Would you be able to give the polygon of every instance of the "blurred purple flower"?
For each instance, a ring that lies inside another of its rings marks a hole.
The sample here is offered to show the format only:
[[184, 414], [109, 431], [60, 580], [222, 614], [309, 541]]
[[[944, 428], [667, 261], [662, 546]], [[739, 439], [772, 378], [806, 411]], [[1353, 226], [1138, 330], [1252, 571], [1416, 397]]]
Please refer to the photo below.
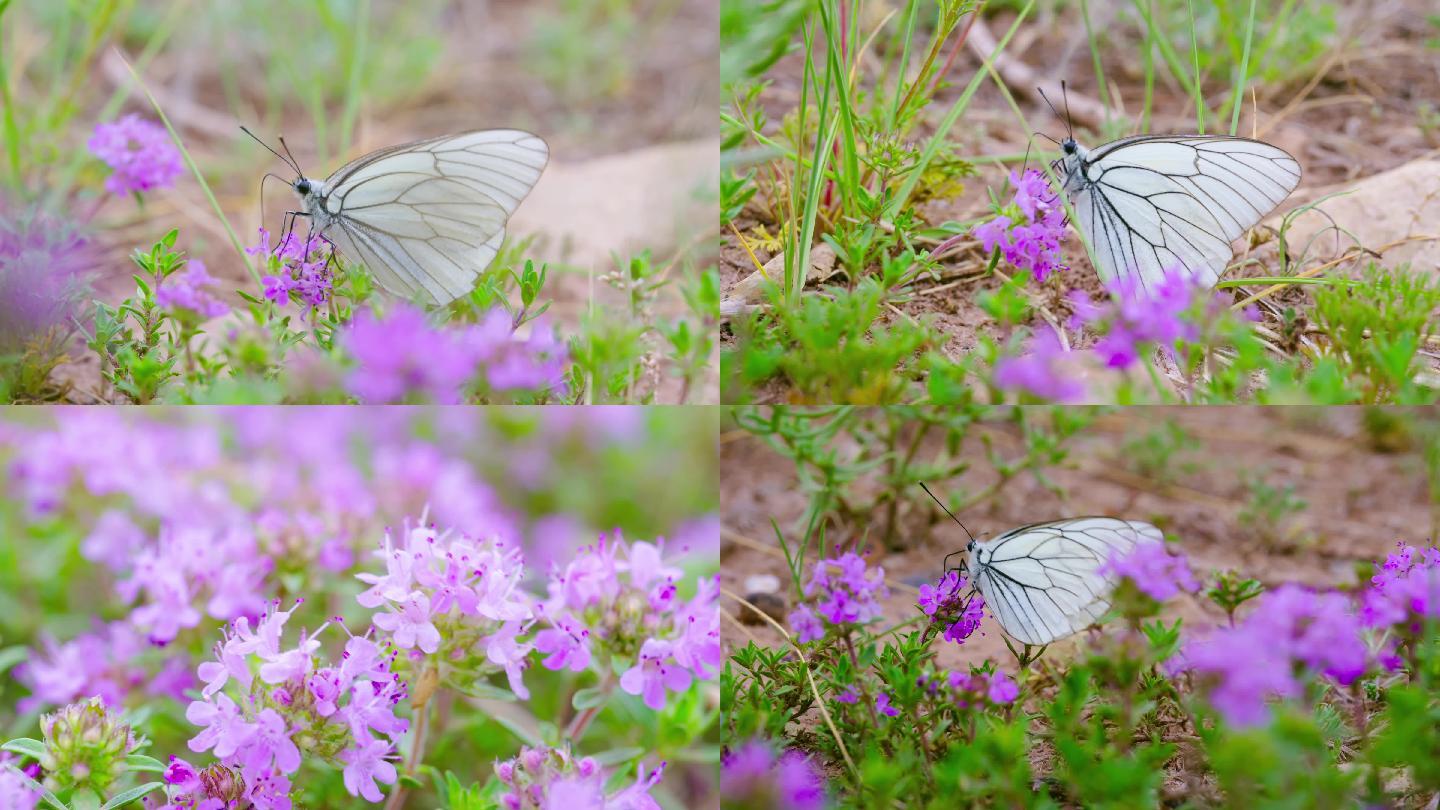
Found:
[[171, 186], [184, 169], [180, 154], [171, 141], [165, 128], [142, 118], [137, 114], [129, 114], [114, 122], [98, 124], [87, 145], [91, 152], [110, 166], [112, 173], [105, 183], [105, 188], [112, 193], [121, 195], [133, 192], [147, 191]]
[[778, 756], [766, 742], [756, 739], [732, 748], [721, 756], [720, 791], [721, 807], [730, 810], [822, 810], [828, 806], [824, 774], [807, 755], [795, 750], [785, 751]]
[[996, 361], [994, 368], [994, 383], [999, 389], [1024, 392], [1041, 399], [1063, 403], [1081, 402], [1085, 399], [1086, 391], [1082, 382], [1067, 376], [1059, 362], [1069, 355], [1052, 331], [1047, 330], [1034, 333], [1027, 346], [1029, 352], [1017, 357], [1003, 357]]
[[31, 784], [22, 778], [13, 768], [18, 768], [18, 758], [8, 752], [0, 752], [0, 807], [9, 808], [13, 810], [35, 810], [41, 799], [41, 792]]
[[207, 288], [218, 282], [208, 272], [203, 262], [197, 259], [189, 259], [184, 270], [172, 274], [157, 283], [156, 302], [161, 308], [176, 311], [197, 321], [220, 316], [230, 311], [230, 307], [218, 299]]
[[808, 604], [801, 603], [788, 615], [787, 620], [796, 637], [797, 643], [805, 643], [823, 638], [825, 634], [825, 626], [815, 614]]
[[1106, 285], [1113, 296], [1110, 301], [1093, 302], [1081, 290], [1072, 291], [1070, 299], [1075, 312], [1072, 327], [1087, 326], [1101, 336], [1092, 350], [1110, 367], [1123, 369], [1132, 366], [1147, 345], [1172, 346], [1179, 341], [1194, 341], [1200, 337], [1200, 320], [1210, 311], [1200, 306], [1201, 302], [1215, 299], [1207, 285], [1177, 270], [1171, 270], [1157, 283], [1149, 286], [1140, 276], [1125, 276]]
[[369, 310], [361, 312], [342, 332], [342, 344], [355, 360], [357, 366], [348, 383], [350, 392], [365, 403], [395, 403], [417, 398], [440, 404], [459, 404], [473, 384], [481, 381], [491, 391], [503, 392], [552, 390], [563, 393], [563, 379], [567, 360], [564, 348], [540, 322], [533, 323], [529, 339], [516, 341], [509, 314], [497, 308], [479, 323], [460, 330], [432, 327], [422, 311], [400, 303], [382, 321]]
[[999, 705], [1009, 704], [1019, 696], [1019, 686], [1005, 673], [997, 670], [988, 676], [987, 696], [992, 703]]
[[1177, 658], [1167, 663], [1167, 670], [1173, 674], [1190, 670], [1209, 688], [1210, 701], [1226, 720], [1237, 726], [1262, 725], [1268, 718], [1267, 697], [1295, 697], [1303, 691], [1300, 676], [1306, 671], [1331, 678], [1346, 686], [1366, 672], [1371, 660], [1361, 633], [1361, 624], [1346, 596], [1336, 592], [1316, 592], [1289, 582], [1259, 597], [1249, 618], [1235, 627], [1218, 629], [1206, 637], [1187, 641]]
[[1016, 216], [1002, 214], [973, 228], [971, 232], [988, 254], [999, 248], [1006, 261], [1017, 268], [1030, 271], [1037, 281], [1043, 281], [1052, 271], [1065, 268], [1061, 263], [1060, 245], [1066, 234], [1064, 210], [1044, 173], [1031, 169], [1022, 175], [1012, 171], [1009, 179], [1016, 189], [1012, 211], [1018, 211], [1027, 221], [1022, 223]]
[[431, 327], [423, 311], [407, 304], [397, 303], [383, 320], [370, 310], [361, 311], [340, 333], [340, 344], [354, 360], [356, 368], [348, 379], [348, 390], [364, 404], [398, 403], [416, 399], [436, 404], [458, 404], [463, 400], [466, 387], [477, 371], [477, 360], [453, 332]]
[[1157, 601], [1165, 601], [1182, 591], [1193, 593], [1199, 590], [1199, 585], [1194, 578], [1187, 561], [1183, 555], [1171, 551], [1163, 542], [1141, 542], [1125, 555], [1113, 555], [1101, 568], [1101, 572], [1123, 579], [1129, 579], [1141, 591]]
[[891, 705], [891, 701], [888, 694], [882, 692], [877, 695], [875, 702], [875, 709], [882, 715], [888, 717], [894, 717], [899, 715], [899, 709]]
[[93, 245], [78, 234], [73, 226], [43, 214], [37, 209], [22, 209], [6, 206], [0, 212], [0, 354], [20, 352], [28, 342], [55, 330], [67, 330], [80, 313], [89, 292], [88, 274], [99, 265]]
[[662, 779], [665, 764], [647, 772], [643, 764], [639, 765], [637, 782], [610, 795], [606, 795], [607, 776], [597, 761], [587, 756], [576, 760], [568, 748], [550, 748], [539, 746], [522, 748], [516, 757], [494, 763], [495, 775], [504, 789], [499, 796], [499, 807], [505, 810], [544, 810], [601, 808], [619, 810], [660, 810], [660, 806], [648, 793]]

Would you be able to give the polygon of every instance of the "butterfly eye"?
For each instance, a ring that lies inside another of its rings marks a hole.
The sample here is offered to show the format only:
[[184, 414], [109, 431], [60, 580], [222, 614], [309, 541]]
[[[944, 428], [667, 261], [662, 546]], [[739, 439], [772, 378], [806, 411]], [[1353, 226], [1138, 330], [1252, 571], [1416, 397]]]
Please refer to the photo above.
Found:
[[309, 194], [311, 190], [311, 184], [309, 180], [303, 179], [294, 184], [296, 191], [303, 196]]
[[1073, 139], [1067, 138], [1062, 143], [1062, 149], [1067, 155], [1074, 154], [1077, 148], [1077, 143]]

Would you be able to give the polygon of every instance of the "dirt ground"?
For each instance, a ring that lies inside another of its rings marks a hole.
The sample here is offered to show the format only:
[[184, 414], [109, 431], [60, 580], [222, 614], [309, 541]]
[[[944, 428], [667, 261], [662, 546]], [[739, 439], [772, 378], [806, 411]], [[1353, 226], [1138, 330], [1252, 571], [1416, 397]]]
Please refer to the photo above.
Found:
[[[1254, 407], [1165, 408], [1130, 408], [1103, 414], [1078, 438], [1066, 466], [1046, 472], [1064, 495], [1057, 496], [1027, 474], [1012, 479], [991, 498], [959, 516], [977, 537], [990, 536], [1026, 523], [1085, 515], [1103, 515], [1151, 521], [1175, 538], [1199, 577], [1230, 568], [1271, 586], [1291, 581], [1313, 586], [1353, 586], [1400, 541], [1428, 545], [1434, 535], [1427, 479], [1418, 446], [1391, 431], [1367, 431], [1363, 409]], [[766, 574], [779, 578], [787, 612], [793, 605], [786, 566], [770, 523], [772, 518], [787, 537], [798, 537], [807, 499], [798, 489], [793, 465], [734, 424], [721, 432], [722, 586], [731, 593], [750, 594], [752, 576]], [[918, 616], [917, 586], [940, 578], [944, 555], [965, 546], [965, 534], [918, 491], [899, 512], [897, 548], [866, 547], [869, 564], [883, 566], [891, 590], [881, 628]], [[1174, 457], [1171, 484], [1133, 472], [1119, 454], [1124, 443], [1174, 421], [1199, 443]], [[974, 460], [972, 470], [950, 484], [973, 494], [996, 480], [983, 451], [982, 436], [1006, 458], [1018, 458], [1023, 448], [1012, 424], [977, 424], [958, 454]], [[1307, 506], [1278, 522], [1273, 533], [1242, 520], [1254, 477], [1279, 490], [1288, 485]], [[940, 665], [948, 668], [992, 657], [1014, 670], [996, 624], [987, 616], [980, 633], [962, 646], [944, 645]], [[1225, 620], [1223, 612], [1183, 594], [1167, 604], [1161, 619], [1183, 618], [1189, 631]], [[826, 529], [827, 542], [843, 547], [876, 534], [883, 517], [869, 515], [849, 522], [831, 520]], [[769, 647], [783, 643], [779, 633], [767, 624], [726, 623], [723, 632], [727, 653], [751, 640]], [[1083, 640], [1083, 635], [1055, 644], [1045, 658], [1062, 662]], [[739, 619], [743, 607], [727, 599], [724, 609]], [[927, 439], [917, 458], [936, 452], [937, 446]], [[1415, 416], [1434, 421], [1440, 413], [1432, 410]]]
[[[1297, 156], [1304, 172], [1299, 188], [1279, 207], [1278, 214], [1407, 163], [1440, 155], [1440, 132], [1420, 126], [1423, 104], [1440, 97], [1440, 53], [1425, 43], [1435, 35], [1426, 15], [1434, 10], [1429, 0], [1368, 0], [1337, 5], [1338, 44], [1310, 78], [1259, 88], [1240, 116], [1239, 133], [1269, 141]], [[882, 312], [880, 323], [926, 319], [944, 334], [943, 352], [955, 359], [974, 349], [981, 334], [1003, 341], [1008, 335], [974, 302], [977, 294], [1002, 282], [982, 274], [986, 258], [976, 242], [942, 261], [941, 279], [916, 281], [911, 299]], [[1099, 92], [1084, 31], [1073, 6], [1058, 11], [1042, 5], [1021, 27], [1002, 58], [1048, 84], [1065, 78], [1072, 99], [1096, 100]], [[1048, 144], [1024, 129], [1006, 98], [993, 82], [985, 81], [950, 134], [961, 156], [1017, 154]], [[930, 225], [976, 220], [988, 214], [987, 187], [1001, 192], [1009, 169], [986, 163], [957, 196], [927, 201], [917, 206], [923, 220]], [[1062, 247], [1069, 268], [1038, 286], [1036, 302], [1062, 324], [1073, 314], [1066, 294], [1076, 288], [1096, 297], [1103, 291], [1079, 239], [1072, 235]], [[1106, 77], [1117, 109], [1135, 114], [1144, 92], [1140, 43], [1132, 47], [1111, 47], [1104, 52]], [[774, 129], [798, 103], [804, 56], [792, 54], [772, 67], [770, 84], [760, 97]], [[1179, 86], [1161, 76], [1156, 82], [1150, 132], [1194, 132], [1194, 105]], [[983, 63], [969, 46], [962, 51], [915, 138], [927, 135]], [[1057, 138], [1066, 127], [1034, 92], [1032, 83], [1008, 87], [1032, 128]], [[732, 233], [725, 233], [721, 253], [722, 292], [755, 271], [753, 264]], [[1092, 3], [1092, 24], [1100, 31], [1124, 18], [1124, 30], [1133, 32], [1133, 9], [1125, 3]], [[1263, 307], [1268, 317], [1310, 300], [1306, 289], [1293, 287], [1271, 297]], [[743, 234], [759, 225], [777, 232], [765, 213], [753, 204], [735, 224]], [[1003, 11], [980, 22], [995, 40], [1008, 29], [1014, 15]], [[773, 384], [753, 393], [756, 402], [785, 401], [786, 387]], [[1226, 278], [1275, 274], [1272, 267], [1253, 265], [1230, 271]], [[1317, 240], [1314, 258], [1327, 259], [1337, 254], [1335, 242]], [[1251, 254], [1266, 261], [1276, 254], [1273, 241]], [[1234, 288], [1236, 301], [1259, 289]], [[1364, 222], [1342, 222], [1347, 229], [1364, 229]], [[763, 249], [756, 254], [762, 264], [773, 256]], [[1083, 336], [1074, 348], [1084, 347], [1094, 337]], [[1370, 248], [1392, 241], [1380, 235]], [[1045, 327], [1038, 316], [1030, 326]], [[829, 282], [845, 284], [843, 275]]]

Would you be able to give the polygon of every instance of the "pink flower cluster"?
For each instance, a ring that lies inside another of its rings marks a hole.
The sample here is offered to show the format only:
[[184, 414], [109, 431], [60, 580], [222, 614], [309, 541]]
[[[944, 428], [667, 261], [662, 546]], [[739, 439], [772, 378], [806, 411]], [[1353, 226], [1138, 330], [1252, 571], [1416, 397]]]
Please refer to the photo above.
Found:
[[173, 274], [158, 282], [155, 292], [156, 302], [160, 307], [176, 313], [179, 317], [197, 322], [222, 315], [230, 311], [229, 306], [215, 296], [211, 289], [218, 281], [209, 274], [204, 263], [197, 259], [191, 259], [186, 262], [184, 269]]
[[965, 578], [956, 569], [947, 572], [936, 585], [921, 584], [918, 604], [926, 615], [931, 617], [932, 623], [945, 625], [943, 639], [959, 644], [963, 643], [977, 630], [983, 618], [985, 603], [983, 597], [977, 590], [965, 598], [962, 593], [967, 583]]
[[1218, 629], [1205, 637], [1187, 642], [1178, 656], [1166, 664], [1170, 673], [1192, 672], [1209, 691], [1210, 701], [1225, 719], [1236, 726], [1262, 725], [1270, 717], [1265, 701], [1270, 697], [1296, 697], [1302, 692], [1306, 672], [1328, 677], [1345, 686], [1364, 674], [1371, 663], [1360, 621], [1348, 597], [1338, 592], [1315, 592], [1296, 584], [1286, 584], [1259, 597], [1250, 616], [1236, 627]]
[[864, 624], [880, 616], [881, 608], [878, 600], [889, 596], [889, 591], [884, 582], [884, 570], [880, 567], [869, 569], [864, 559], [854, 552], [848, 552], [836, 558], [822, 559], [813, 565], [811, 577], [802, 591], [808, 599], [789, 614], [788, 620], [800, 643], [817, 640], [823, 637], [826, 629], [820, 618], [832, 625]]
[[355, 362], [347, 383], [350, 393], [366, 404], [398, 403], [417, 400], [441, 404], [459, 404], [474, 390], [501, 392], [563, 392], [568, 359], [568, 348], [540, 318], [532, 322], [529, 337], [517, 340], [511, 316], [501, 308], [494, 309], [479, 322], [459, 330], [432, 326], [423, 311], [400, 303], [383, 317], [370, 310], [361, 311], [340, 333], [340, 343]]
[[788, 810], [823, 810], [827, 805], [827, 792], [824, 774], [812, 759], [798, 750], [788, 750], [778, 754], [763, 740], [755, 739], [733, 748], [721, 756], [720, 789], [722, 803], [727, 807], [780, 808]]
[[590, 668], [605, 672], [611, 658], [636, 661], [620, 675], [620, 689], [642, 697], [646, 705], [658, 711], [665, 705], [667, 693], [687, 691], [694, 679], [707, 680], [715, 677], [722, 659], [717, 601], [719, 593], [718, 577], [696, 579], [696, 593], [689, 601], [678, 598], [677, 583], [682, 571], [664, 561], [664, 541], [627, 543], [618, 531], [579, 551], [567, 565], [553, 569], [548, 581], [548, 598], [541, 603], [540, 614], [547, 626], [534, 636], [535, 651], [546, 655], [541, 664], [548, 669], [580, 671]]
[[1172, 346], [1180, 341], [1194, 341], [1200, 337], [1200, 322], [1218, 302], [1205, 283], [1178, 270], [1170, 270], [1157, 283], [1149, 284], [1137, 274], [1113, 280], [1108, 286], [1113, 299], [1103, 302], [1093, 302], [1081, 291], [1072, 291], [1070, 298], [1075, 311], [1072, 327], [1087, 326], [1101, 336], [1092, 351], [1111, 368], [1125, 369], [1133, 366], [1147, 346]]
[[321, 234], [313, 233], [304, 238], [293, 232], [284, 235], [273, 248], [269, 245], [271, 236], [267, 229], [260, 227], [258, 244], [245, 250], [248, 255], [262, 255], [267, 257], [267, 269], [274, 271], [262, 277], [264, 297], [282, 308], [293, 298], [310, 311], [323, 305], [331, 298], [334, 280], [329, 268], [333, 246]]
[[1086, 387], [1064, 367], [1064, 361], [1069, 354], [1053, 331], [1042, 329], [1031, 336], [1025, 350], [1019, 355], [1002, 357], [995, 362], [993, 380], [995, 386], [1003, 390], [1022, 392], [1043, 400], [1064, 403], [1080, 403], [1086, 399]]
[[388, 531], [379, 554], [387, 568], [384, 574], [361, 573], [356, 576], [370, 587], [356, 598], [363, 607], [385, 609], [374, 616], [371, 622], [392, 645], [418, 656], [438, 654], [442, 658], [461, 658], [476, 640], [490, 663], [506, 672], [513, 692], [522, 699], [530, 697], [522, 678], [531, 646], [516, 639], [533, 618], [532, 598], [519, 586], [526, 572], [519, 547], [496, 536], [478, 540], [453, 531], [437, 532], [433, 526], [420, 525], [401, 532], [398, 542]]
[[1362, 594], [1362, 616], [1367, 627], [1397, 627], [1413, 635], [1421, 633], [1424, 622], [1440, 619], [1440, 547], [1421, 548], [1400, 544], [1398, 551], [1389, 555], [1371, 581], [1371, 586]]
[[183, 700], [186, 691], [193, 688], [195, 681], [183, 658], [169, 658], [157, 673], [152, 673], [140, 662], [152, 645], [126, 621], [102, 624], [63, 643], [48, 635], [43, 638], [44, 651], [36, 650], [15, 671], [16, 678], [31, 691], [31, 695], [19, 701], [17, 708], [24, 712], [55, 705], [64, 705], [91, 696], [98, 697], [106, 707], [120, 708], [132, 692]]
[[498, 798], [504, 810], [548, 810], [594, 808], [609, 810], [660, 810], [660, 806], [648, 792], [662, 779], [665, 763], [648, 773], [641, 764], [636, 782], [612, 794], [606, 794], [607, 777], [599, 763], [589, 757], [575, 758], [567, 748], [524, 747], [516, 757], [495, 763], [494, 770], [504, 790]]
[[1031, 271], [1037, 281], [1043, 281], [1051, 271], [1065, 269], [1061, 262], [1060, 245], [1066, 234], [1066, 216], [1057, 196], [1042, 171], [1031, 169], [1022, 175], [1012, 171], [1009, 179], [1016, 189], [1013, 205], [1020, 215], [1004, 214], [974, 227], [971, 232], [981, 243], [987, 253], [999, 248], [1008, 263], [1018, 268]]
[[132, 113], [114, 122], [98, 124], [87, 145], [91, 152], [110, 166], [112, 173], [105, 182], [105, 188], [112, 193], [120, 195], [169, 187], [183, 171], [182, 157], [171, 141], [164, 127]]
[[[390, 759], [397, 739], [408, 729], [408, 721], [395, 715], [395, 707], [408, 696], [406, 684], [391, 670], [394, 655], [363, 635], [349, 637], [339, 664], [327, 665], [319, 656], [319, 636], [302, 631], [295, 647], [282, 645], [284, 627], [295, 607], [283, 612], [276, 604], [253, 628], [245, 617], [236, 620], [217, 650], [217, 660], [201, 664], [197, 673], [205, 684], [200, 698], [189, 705], [185, 717], [203, 730], [188, 742], [192, 752], [211, 751], [221, 764], [238, 770], [245, 785], [245, 797], [260, 810], [290, 810], [290, 778], [302, 765], [302, 742], [305, 755], [342, 764], [344, 783], [350, 794], [374, 803], [384, 798], [376, 783], [393, 783], [398, 776]], [[178, 759], [175, 785], [192, 799], [204, 785], [187, 781], [194, 768]]]
[[1112, 556], [1101, 568], [1101, 572], [1133, 583], [1137, 589], [1154, 599], [1163, 602], [1183, 591], [1191, 593], [1198, 591], [1200, 586], [1194, 577], [1184, 556], [1171, 551], [1164, 543], [1152, 542], [1142, 542], [1134, 547], [1128, 554]]

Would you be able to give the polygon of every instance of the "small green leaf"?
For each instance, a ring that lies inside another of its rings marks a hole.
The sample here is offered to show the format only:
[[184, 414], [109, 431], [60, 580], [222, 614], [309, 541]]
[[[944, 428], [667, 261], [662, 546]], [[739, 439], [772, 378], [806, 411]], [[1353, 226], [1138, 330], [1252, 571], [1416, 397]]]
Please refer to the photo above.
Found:
[[28, 647], [21, 645], [17, 645], [0, 650], [0, 673], [4, 673], [17, 663], [26, 659], [29, 652]]
[[133, 771], [150, 772], [163, 772], [166, 768], [165, 764], [155, 758], [141, 754], [130, 754], [125, 759], [125, 764], [126, 768]]
[[101, 810], [113, 810], [138, 799], [156, 790], [164, 787], [164, 783], [157, 781], [144, 784], [123, 792], [112, 798], [99, 808]]
[[600, 764], [607, 766], [613, 766], [633, 760], [645, 754], [647, 749], [636, 747], [628, 747], [612, 749], [595, 754], [591, 757]]
[[17, 738], [0, 745], [0, 750], [8, 751], [30, 757], [38, 761], [44, 755], [46, 748], [42, 742], [31, 738]]
[[603, 705], [608, 699], [610, 692], [596, 687], [579, 689], [572, 698], [572, 705], [578, 712]]

